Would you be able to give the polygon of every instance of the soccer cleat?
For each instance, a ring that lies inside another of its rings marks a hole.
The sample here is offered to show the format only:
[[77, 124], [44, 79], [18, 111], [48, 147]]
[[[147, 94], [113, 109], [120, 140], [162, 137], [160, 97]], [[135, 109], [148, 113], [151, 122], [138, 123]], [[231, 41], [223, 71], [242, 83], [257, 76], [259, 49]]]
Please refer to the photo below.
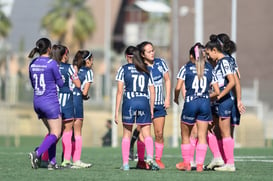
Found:
[[156, 164], [158, 165], [160, 169], [164, 169], [165, 167], [164, 163], [160, 160], [155, 160]]
[[176, 168], [179, 170], [184, 171], [191, 171], [191, 167], [190, 163], [180, 162], [176, 164]]
[[33, 169], [37, 169], [39, 166], [39, 160], [37, 156], [35, 151], [31, 152], [29, 154], [29, 160], [30, 158], [31, 165]]
[[123, 167], [122, 165], [120, 169], [124, 171], [129, 171], [130, 169], [129, 164], [124, 164]]
[[231, 172], [235, 172], [236, 170], [235, 166], [233, 165], [235, 164], [225, 164], [225, 165], [218, 167], [214, 168], [215, 171], [222, 171]]
[[39, 167], [42, 168], [48, 168], [49, 162], [47, 161], [41, 160]]
[[71, 168], [77, 168], [75, 169], [80, 168], [89, 168], [93, 165], [90, 163], [85, 163], [80, 160], [77, 161], [73, 163]]
[[224, 162], [222, 158], [220, 157], [218, 158], [213, 158], [211, 162], [207, 165], [205, 167], [206, 170], [213, 170], [217, 167], [223, 166], [224, 164]]
[[195, 162], [196, 161], [190, 161], [191, 168], [192, 170], [196, 170], [196, 166], [197, 166]]
[[140, 159], [137, 163], [136, 168], [139, 169], [144, 169], [149, 170], [150, 167], [149, 166], [145, 161], [140, 161]]
[[71, 162], [69, 160], [65, 160], [61, 163], [61, 167], [66, 168], [71, 168], [72, 166]]
[[129, 160], [132, 161], [138, 161], [138, 155], [136, 153], [135, 156], [133, 152], [130, 152], [129, 156]]
[[63, 169], [57, 165], [57, 163], [54, 164], [50, 163], [49, 163], [47, 168], [49, 169], [47, 170], [58, 170]]
[[203, 164], [197, 164], [196, 167], [196, 171], [198, 172], [202, 172], [203, 170]]
[[159, 171], [158, 170], [160, 169], [158, 165], [152, 160], [147, 160], [147, 162], [146, 162], [149, 166], [149, 170]]

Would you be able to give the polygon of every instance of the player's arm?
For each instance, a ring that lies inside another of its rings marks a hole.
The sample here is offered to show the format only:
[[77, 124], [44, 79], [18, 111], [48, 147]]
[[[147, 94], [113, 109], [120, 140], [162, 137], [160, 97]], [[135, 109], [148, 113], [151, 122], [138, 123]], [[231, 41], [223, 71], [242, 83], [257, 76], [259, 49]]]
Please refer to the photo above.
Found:
[[224, 89], [217, 97], [218, 101], [220, 99], [229, 93], [235, 85], [234, 74], [229, 74], [226, 76], [228, 80], [228, 83]]
[[220, 94], [220, 90], [217, 82], [213, 82], [215, 83], [212, 83], [213, 90], [209, 95], [210, 98], [213, 98], [219, 95]]
[[151, 116], [153, 119], [154, 112], [154, 108], [155, 96], [155, 92], [154, 85], [152, 84], [150, 85], [149, 85], [150, 99], [150, 104]]
[[237, 102], [237, 106], [241, 115], [242, 114], [245, 112], [245, 106], [243, 104], [241, 100], [241, 89], [240, 78], [240, 74], [238, 69], [236, 72], [236, 74], [234, 74], [235, 80], [235, 90]]
[[177, 79], [177, 83], [174, 91], [174, 102], [177, 104], [179, 104], [179, 95], [184, 83], [184, 80], [180, 79]]
[[164, 104], [165, 108], [166, 109], [170, 107], [170, 103], [171, 91], [171, 83], [170, 79], [169, 72], [166, 72], [164, 75], [165, 85], [166, 91], [166, 95]]
[[123, 93], [123, 87], [124, 83], [122, 81], [118, 81], [117, 88], [116, 99], [115, 114], [115, 123], [118, 124], [119, 110], [120, 106]]

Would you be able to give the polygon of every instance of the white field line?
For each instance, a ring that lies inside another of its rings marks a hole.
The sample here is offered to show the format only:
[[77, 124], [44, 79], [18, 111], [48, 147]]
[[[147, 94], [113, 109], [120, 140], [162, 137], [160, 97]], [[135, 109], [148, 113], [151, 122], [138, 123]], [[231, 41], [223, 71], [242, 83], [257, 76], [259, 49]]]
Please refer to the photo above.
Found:
[[[235, 162], [262, 162], [273, 163], [273, 155], [271, 156], [255, 156], [247, 155], [245, 156], [235, 156], [234, 158]], [[166, 154], [164, 155], [163, 153], [163, 157], [168, 158], [181, 158], [181, 156], [179, 155], [174, 155]], [[15, 152], [11, 154], [18, 155], [28, 155], [28, 153], [26, 152]], [[10, 153], [6, 152], [0, 152], [0, 156], [3, 155], [10, 155]], [[58, 156], [58, 153], [57, 154]]]
[[[234, 159], [236, 162], [266, 162], [273, 163], [273, 155], [271, 156], [255, 156], [247, 155], [245, 156], [235, 156]], [[181, 158], [181, 156], [175, 155], [164, 155], [163, 153], [163, 157], [170, 158]]]

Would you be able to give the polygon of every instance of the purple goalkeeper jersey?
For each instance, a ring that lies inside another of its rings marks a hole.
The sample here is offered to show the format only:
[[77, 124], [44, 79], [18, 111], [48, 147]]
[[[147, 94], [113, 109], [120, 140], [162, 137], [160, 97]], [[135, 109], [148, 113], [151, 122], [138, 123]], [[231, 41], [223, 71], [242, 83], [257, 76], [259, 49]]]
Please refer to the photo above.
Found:
[[34, 92], [33, 101], [35, 110], [39, 118], [56, 119], [60, 114], [60, 108], [57, 91], [57, 86], [62, 87], [64, 83], [61, 76], [58, 65], [56, 61], [47, 57], [40, 57], [33, 59], [29, 66], [29, 76]]

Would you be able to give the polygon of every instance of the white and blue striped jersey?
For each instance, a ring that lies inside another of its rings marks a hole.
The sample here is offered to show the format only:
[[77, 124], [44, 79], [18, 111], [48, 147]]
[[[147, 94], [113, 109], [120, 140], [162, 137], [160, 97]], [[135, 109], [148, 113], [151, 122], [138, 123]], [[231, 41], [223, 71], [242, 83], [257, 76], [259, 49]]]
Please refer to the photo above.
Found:
[[164, 105], [165, 98], [164, 83], [164, 74], [168, 72], [168, 67], [166, 63], [163, 59], [159, 58], [155, 58], [152, 66], [148, 66], [148, 68], [150, 71], [152, 75], [154, 83], [155, 91], [155, 105]]
[[92, 83], [93, 81], [93, 73], [92, 69], [90, 69], [86, 67], [81, 67], [78, 72], [78, 76], [81, 83], [81, 89], [75, 88], [74, 87], [73, 94], [75, 95], [79, 95], [83, 94], [80, 92], [83, 90], [86, 83]]
[[60, 71], [62, 75], [63, 81], [64, 79], [64, 83], [63, 87], [59, 88], [59, 92], [62, 93], [70, 93], [71, 91], [71, 82], [72, 84], [71, 80], [79, 79], [78, 78], [78, 76], [75, 71], [72, 65], [70, 64], [65, 63], [61, 62], [59, 66]]
[[215, 70], [218, 81], [218, 85], [221, 91], [222, 90], [226, 87], [226, 86], [228, 83], [227, 75], [232, 74], [234, 73], [233, 69], [230, 63], [230, 59], [232, 58], [228, 57], [224, 56], [226, 57], [224, 57], [218, 61], [214, 69]]
[[190, 61], [191, 62], [189, 62], [183, 66], [182, 66], [177, 75], [177, 79], [181, 79], [183, 80], [185, 84], [186, 94], [185, 101], [188, 102], [200, 97], [205, 98], [209, 98], [209, 93], [210, 85], [217, 82], [217, 78], [215, 74], [215, 72], [212, 66], [207, 62], [205, 62], [204, 71], [203, 77], [199, 80], [196, 69], [196, 65]]
[[125, 98], [130, 99], [136, 97], [143, 97], [143, 96], [148, 98], [149, 96], [149, 86], [153, 85], [153, 80], [151, 76], [151, 75], [148, 74], [143, 72], [140, 72], [136, 69], [134, 64], [130, 63], [124, 65], [119, 68], [116, 77], [116, 81], [120, 81], [124, 83], [124, 94]]

